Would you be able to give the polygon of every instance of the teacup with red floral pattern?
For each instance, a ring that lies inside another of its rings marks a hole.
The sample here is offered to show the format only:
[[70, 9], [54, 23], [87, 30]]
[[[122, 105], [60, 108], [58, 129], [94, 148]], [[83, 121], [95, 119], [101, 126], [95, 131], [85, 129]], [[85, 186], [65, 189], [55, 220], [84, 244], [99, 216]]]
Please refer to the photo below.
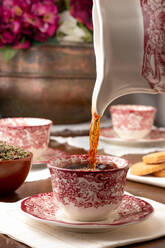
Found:
[[120, 104], [118, 105], [113, 105], [110, 107], [110, 111], [112, 119], [112, 125], [114, 130], [118, 135], [120, 138], [125, 139], [140, 139], [146, 137], [150, 132], [152, 128], [156, 111], [156, 108], [151, 106], [141, 105], [129, 105], [125, 104], [125, 105]]
[[112, 212], [114, 210], [118, 207], [122, 200], [126, 180], [126, 176], [128, 169], [128, 161], [124, 159], [117, 157], [101, 155], [97, 155], [97, 163], [107, 165], [114, 163], [115, 167], [111, 168], [94, 170], [82, 167], [89, 163], [89, 155], [71, 155], [64, 158], [58, 159], [47, 164], [51, 175], [51, 179], [55, 202], [55, 205], [59, 206], [65, 216], [71, 219], [81, 221], [93, 221], [106, 219]]
[[48, 119], [39, 118], [21, 117], [17, 117], [13, 118], [8, 118], [0, 119], [0, 140], [10, 144], [19, 146], [33, 153], [33, 159], [36, 160], [47, 149], [48, 145], [50, 132], [50, 128], [52, 124], [52, 121]]

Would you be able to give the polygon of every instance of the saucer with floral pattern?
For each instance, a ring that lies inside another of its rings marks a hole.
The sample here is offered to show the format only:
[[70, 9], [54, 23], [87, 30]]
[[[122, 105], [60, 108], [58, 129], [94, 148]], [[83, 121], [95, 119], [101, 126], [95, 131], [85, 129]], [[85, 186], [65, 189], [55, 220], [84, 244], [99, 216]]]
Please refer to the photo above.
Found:
[[141, 139], [123, 139], [118, 136], [115, 132], [113, 128], [101, 128], [100, 133], [100, 139], [103, 141], [114, 144], [125, 145], [136, 145], [140, 146], [144, 144], [144, 145], [149, 144], [156, 144], [154, 145], [161, 144], [165, 144], [165, 128], [161, 128], [153, 127], [150, 133], [145, 138]]
[[92, 222], [85, 222], [75, 221], [64, 216], [63, 212], [56, 206], [52, 192], [47, 193], [43, 193], [39, 194], [29, 197], [25, 198], [21, 203], [21, 210], [29, 217], [43, 223], [50, 225], [54, 227], [58, 227], [69, 231], [80, 232], [99, 232], [106, 231], [126, 225], [138, 223], [145, 220], [150, 216], [153, 211], [153, 207], [147, 202], [139, 198], [125, 194], [120, 205], [117, 210], [110, 214], [108, 218], [104, 220]]

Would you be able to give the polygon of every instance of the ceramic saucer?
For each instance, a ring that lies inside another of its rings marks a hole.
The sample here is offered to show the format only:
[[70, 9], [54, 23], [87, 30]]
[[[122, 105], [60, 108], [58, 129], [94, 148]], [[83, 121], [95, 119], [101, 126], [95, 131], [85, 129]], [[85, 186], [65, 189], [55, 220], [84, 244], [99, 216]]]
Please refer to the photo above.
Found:
[[55, 204], [52, 191], [49, 193], [44, 193], [32, 196], [25, 199], [21, 202], [21, 209], [25, 214], [34, 219], [40, 222], [50, 225], [54, 227], [59, 227], [65, 229], [69, 231], [80, 232], [99, 232], [108, 230], [126, 225], [137, 223], [146, 219], [153, 212], [153, 208], [150, 204], [145, 201], [133, 196], [124, 195], [121, 203], [118, 209], [105, 220], [101, 221], [91, 222], [84, 222], [74, 221], [65, 217], [62, 212]]
[[159, 128], [153, 127], [153, 128], [148, 136], [142, 139], [136, 140], [126, 140], [121, 138], [117, 135], [113, 129], [114, 128], [102, 128], [100, 131], [100, 139], [109, 143], [113, 143], [123, 145], [139, 145], [153, 143], [151, 144], [155, 143], [156, 144], [165, 143], [165, 128]]
[[60, 157], [63, 157], [67, 155], [67, 153], [58, 149], [53, 148], [49, 148], [49, 147], [39, 156], [35, 155], [33, 161], [32, 160], [33, 165], [38, 164], [44, 164], [50, 161], [50, 160], [54, 160]]

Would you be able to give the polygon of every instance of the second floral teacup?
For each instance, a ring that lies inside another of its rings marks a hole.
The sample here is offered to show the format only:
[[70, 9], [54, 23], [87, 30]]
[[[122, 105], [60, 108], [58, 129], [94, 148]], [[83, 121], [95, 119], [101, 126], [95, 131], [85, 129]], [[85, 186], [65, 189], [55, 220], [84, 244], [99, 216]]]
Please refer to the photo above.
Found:
[[38, 159], [46, 149], [47, 149], [49, 140], [50, 130], [52, 123], [52, 121], [48, 119], [39, 118], [21, 117], [17, 117], [13, 118], [8, 118], [0, 119], [0, 140], [12, 145], [16, 145], [21, 147], [33, 153], [33, 159], [34, 161]]
[[156, 111], [156, 108], [152, 107], [153, 106], [137, 105], [127, 105], [122, 104], [124, 105], [113, 105], [110, 107], [110, 111], [112, 119], [112, 123], [114, 131], [117, 133], [120, 138], [127, 139], [140, 139], [146, 137], [150, 132], [152, 128]]

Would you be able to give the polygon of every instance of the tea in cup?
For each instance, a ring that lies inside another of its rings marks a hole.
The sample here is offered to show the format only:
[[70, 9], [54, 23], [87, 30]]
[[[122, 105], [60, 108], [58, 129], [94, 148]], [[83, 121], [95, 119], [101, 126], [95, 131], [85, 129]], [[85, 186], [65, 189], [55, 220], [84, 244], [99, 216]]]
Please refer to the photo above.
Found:
[[111, 156], [97, 155], [96, 158], [97, 165], [95, 170], [90, 169], [88, 168], [89, 160], [89, 155], [71, 155], [67, 157], [58, 159], [47, 164], [51, 175], [51, 179], [55, 202], [58, 207], [62, 210], [64, 215], [69, 218], [73, 220], [82, 221], [93, 221], [106, 219], [120, 204], [122, 200], [126, 180], [126, 176], [128, 169], [128, 161], [124, 159], [117, 157]]
[[150, 132], [152, 128], [156, 111], [156, 108], [152, 107], [153, 106], [137, 105], [113, 105], [110, 107], [110, 111], [112, 119], [112, 125], [114, 130], [118, 135], [120, 138], [127, 139], [140, 139], [146, 137]]

